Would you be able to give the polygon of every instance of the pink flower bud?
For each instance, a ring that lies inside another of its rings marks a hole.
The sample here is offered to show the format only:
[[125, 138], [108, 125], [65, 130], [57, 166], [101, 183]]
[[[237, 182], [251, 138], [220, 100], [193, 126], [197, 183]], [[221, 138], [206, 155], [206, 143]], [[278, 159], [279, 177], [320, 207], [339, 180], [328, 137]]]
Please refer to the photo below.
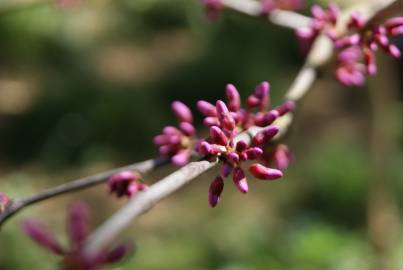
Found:
[[386, 24], [384, 24], [386, 28], [393, 28], [398, 26], [402, 26], [403, 24], [403, 17], [395, 17], [390, 19], [389, 19], [384, 23]]
[[403, 35], [403, 25], [401, 26], [395, 27], [390, 29], [389, 31], [392, 36]]
[[228, 100], [228, 104], [229, 110], [235, 112], [239, 110], [241, 105], [241, 101], [239, 93], [235, 86], [231, 84], [228, 84], [226, 87], [226, 93]]
[[209, 193], [208, 200], [211, 207], [215, 207], [218, 203], [220, 199], [220, 196], [222, 192], [224, 187], [224, 183], [222, 178], [219, 176], [215, 178], [211, 184], [209, 189]]
[[252, 143], [255, 145], [261, 145], [266, 143], [272, 139], [279, 131], [279, 128], [276, 126], [269, 126], [256, 134], [252, 139]]
[[193, 120], [192, 113], [188, 107], [183, 103], [179, 101], [174, 101], [171, 106], [172, 109], [177, 118], [178, 118], [179, 122], [187, 122], [191, 123]]
[[248, 185], [247, 180], [243, 171], [240, 167], [236, 167], [234, 170], [233, 177], [233, 181], [238, 190], [243, 193], [247, 193], [248, 191]]
[[121, 171], [109, 177], [108, 182], [109, 190], [111, 193], [115, 193], [119, 197], [132, 195], [133, 194], [129, 192], [129, 186], [134, 182], [140, 179], [140, 175], [138, 173], [131, 171]]
[[188, 163], [190, 158], [190, 152], [187, 148], [186, 150], [182, 150], [180, 151], [171, 158], [171, 160], [173, 164], [178, 166], [182, 166]]
[[387, 53], [393, 57], [395, 58], [399, 58], [401, 55], [401, 53], [398, 47], [392, 44], [390, 44], [387, 49]]
[[253, 147], [251, 148], [250, 148], [245, 151], [247, 155], [248, 159], [248, 160], [252, 160], [256, 159], [262, 155], [263, 154], [263, 150], [261, 148], [257, 147]]
[[205, 119], [204, 117], [203, 124], [208, 127], [214, 126], [216, 126], [220, 125], [220, 124], [217, 118], [215, 117], [206, 117]]
[[283, 170], [287, 168], [290, 162], [291, 156], [291, 154], [287, 146], [285, 145], [278, 145], [275, 150], [273, 154], [273, 158], [276, 164], [276, 166], [279, 170]]
[[296, 105], [294, 101], [292, 101], [290, 100], [285, 102], [281, 105], [279, 106], [274, 110], [278, 111], [280, 117], [287, 113], [293, 110], [294, 110]]
[[236, 146], [236, 150], [237, 152], [241, 152], [245, 150], [248, 146], [248, 145], [245, 141], [241, 140], [237, 142]]
[[253, 108], [258, 106], [260, 102], [260, 101], [256, 96], [252, 95], [250, 95], [247, 100], [247, 104], [248, 108]]
[[228, 160], [231, 164], [235, 164], [239, 162], [239, 155], [237, 153], [233, 152], [229, 153], [227, 158]]
[[167, 126], [163, 128], [163, 134], [170, 135], [175, 135], [180, 134], [180, 130], [179, 130], [175, 127], [171, 126]]
[[213, 126], [211, 127], [210, 128], [210, 136], [214, 144], [215, 143], [221, 145], [226, 146], [228, 141], [227, 142], [227, 138], [223, 131], [218, 127], [217, 126]]
[[283, 176], [282, 172], [281, 171], [276, 169], [268, 168], [260, 164], [256, 163], [250, 166], [249, 170], [256, 178], [264, 180], [274, 180], [279, 178]]
[[206, 101], [202, 100], [201, 100], [197, 102], [197, 107], [198, 109], [203, 115], [211, 117], [216, 117], [217, 115], [216, 107], [212, 104]]
[[25, 233], [26, 234], [30, 237], [39, 245], [49, 250], [58, 255], [63, 255], [65, 252], [52, 233], [47, 230], [44, 226], [34, 220], [25, 220], [22, 225], [22, 228]]
[[229, 176], [232, 173], [233, 167], [232, 165], [226, 162], [223, 162], [223, 164], [221, 168], [221, 176], [225, 178]]
[[193, 136], [196, 132], [195, 128], [194, 127], [191, 123], [185, 122], [181, 122], [179, 125], [179, 127], [183, 133], [187, 136]]

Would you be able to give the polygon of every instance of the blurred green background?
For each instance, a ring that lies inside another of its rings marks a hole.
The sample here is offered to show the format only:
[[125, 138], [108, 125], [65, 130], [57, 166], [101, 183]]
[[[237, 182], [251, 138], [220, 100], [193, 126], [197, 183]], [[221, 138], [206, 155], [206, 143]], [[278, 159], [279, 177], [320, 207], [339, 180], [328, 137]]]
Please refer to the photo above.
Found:
[[[208, 21], [199, 2], [195, 0], [87, 0], [68, 8], [61, 8], [51, 2], [2, 0], [0, 5], [0, 190], [12, 197], [21, 197], [79, 177], [153, 157], [158, 155], [151, 138], [165, 125], [175, 121], [170, 111], [170, 102], [180, 99], [194, 108], [197, 99], [216, 100], [223, 97], [225, 83], [234, 83], [245, 97], [264, 79], [271, 83], [274, 102], [278, 104], [304, 61], [291, 30], [272, 25], [263, 18], [252, 18], [226, 10], [219, 21], [214, 23]], [[403, 240], [399, 218], [403, 206], [402, 97], [403, 62], [380, 57], [380, 75], [370, 79], [366, 87], [348, 89], [339, 85], [328, 70], [323, 70], [321, 77], [299, 107], [293, 128], [285, 140], [295, 154], [295, 160], [281, 181], [266, 183], [250, 179], [250, 192], [246, 195], [238, 193], [231, 183], [227, 183], [220, 205], [214, 210], [207, 205], [207, 188], [217, 171], [209, 172], [158, 205], [153, 211], [142, 217], [122, 237], [133, 238], [138, 247], [134, 255], [109, 269], [209, 269], [232, 270], [257, 269], [353, 269], [403, 269]], [[100, 223], [125, 203], [107, 194], [106, 185], [38, 204], [25, 210], [7, 223], [0, 232], [0, 270], [40, 270], [57, 268], [57, 258], [39, 248], [20, 232], [20, 223], [25, 217], [36, 217], [53, 229], [64, 240], [65, 209], [70, 202], [79, 199], [88, 202], [91, 207], [93, 227]], [[152, 183], [175, 168], [163, 168], [145, 179]], [[199, 127], [202, 118], [196, 114]]]

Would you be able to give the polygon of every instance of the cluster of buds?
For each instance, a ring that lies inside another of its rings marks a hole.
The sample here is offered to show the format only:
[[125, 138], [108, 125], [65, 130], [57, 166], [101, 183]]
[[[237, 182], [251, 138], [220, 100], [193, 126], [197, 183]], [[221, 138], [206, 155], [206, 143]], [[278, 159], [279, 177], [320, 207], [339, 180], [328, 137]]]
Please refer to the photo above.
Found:
[[191, 110], [187, 106], [180, 101], [173, 102], [171, 107], [179, 122], [178, 128], [171, 126], [167, 126], [163, 128], [162, 134], [158, 135], [154, 138], [154, 143], [159, 147], [159, 151], [162, 156], [170, 157], [172, 163], [176, 165], [180, 166], [184, 165], [188, 163], [192, 153], [192, 149], [194, 142], [195, 129], [193, 125], [193, 118]]
[[88, 254], [83, 248], [89, 232], [88, 225], [88, 210], [86, 205], [82, 203], [75, 203], [69, 209], [67, 229], [70, 242], [70, 247], [66, 248], [61, 245], [50, 231], [41, 224], [35, 220], [26, 220], [23, 224], [23, 230], [35, 242], [42, 247], [47, 249], [56, 255], [63, 257], [62, 262], [62, 268], [68, 270], [94, 270], [99, 269], [104, 266], [121, 260], [128, 252], [131, 249], [129, 244], [120, 244], [113, 248], [108, 250], [104, 250], [95, 254]]
[[[253, 94], [250, 95], [247, 99], [247, 109], [241, 107], [241, 99], [238, 91], [234, 85], [228, 84], [226, 88], [227, 104], [225, 104], [233, 121], [235, 124], [234, 132], [241, 132], [246, 130], [252, 126], [264, 127], [270, 125], [279, 117], [293, 110], [295, 106], [294, 101], [287, 101], [273, 110], [267, 110], [270, 106], [270, 98], [269, 94], [270, 86], [269, 82], [263, 82], [257, 86]], [[219, 117], [219, 113], [215, 105], [203, 100], [197, 102], [197, 108], [205, 117], [203, 123], [208, 127], [220, 125]]]
[[108, 178], [109, 193], [116, 193], [116, 196], [119, 197], [125, 196], [130, 197], [141, 191], [145, 190], [149, 187], [147, 185], [141, 182], [141, 176], [137, 172], [131, 171], [122, 171], [115, 174]]
[[375, 54], [379, 48], [392, 57], [399, 58], [402, 54], [396, 45], [390, 43], [389, 38], [394, 36], [403, 35], [403, 17], [398, 17], [392, 18], [380, 25], [370, 27], [366, 25], [365, 19], [359, 14], [355, 13], [351, 17], [348, 23], [348, 27], [349, 33], [340, 37], [335, 40], [335, 44], [336, 48], [340, 49], [338, 60], [338, 65], [336, 73], [338, 79], [344, 84], [350, 86], [359, 86], [364, 84], [366, 74], [373, 75], [377, 73], [377, 67], [375, 59]]
[[337, 36], [336, 32], [336, 25], [338, 17], [340, 13], [338, 6], [334, 4], [330, 4], [328, 8], [324, 9], [318, 5], [313, 5], [311, 8], [312, 18], [309, 26], [300, 28], [296, 30], [296, 35], [300, 43], [301, 49], [305, 52], [307, 52], [316, 38], [319, 34], [323, 33], [327, 35], [332, 39]]
[[360, 86], [364, 84], [366, 75], [374, 75], [378, 69], [375, 60], [375, 53], [380, 48], [389, 55], [395, 58], [399, 58], [402, 54], [395, 45], [391, 44], [389, 38], [403, 34], [403, 17], [396, 17], [388, 20], [382, 24], [372, 26], [367, 24], [366, 19], [358, 13], [353, 13], [347, 23], [346, 31], [340, 32], [336, 26], [339, 15], [339, 8], [335, 5], [330, 5], [326, 11], [315, 4], [311, 9], [313, 17], [310, 27], [298, 29], [296, 34], [301, 43], [303, 50], [309, 49], [315, 39], [320, 33], [324, 33], [332, 40], [335, 47], [338, 51], [337, 59], [336, 78], [343, 84], [349, 86]]
[[303, 8], [305, 0], [261, 0], [261, 4], [262, 14], [266, 15], [270, 14], [273, 10], [277, 9], [286, 10], [297, 10]]
[[[217, 157], [222, 161], [222, 165], [220, 175], [216, 177], [210, 185], [208, 201], [213, 208], [218, 204], [224, 185], [224, 179], [232, 174], [232, 178], [235, 185], [240, 192], [244, 193], [248, 192], [248, 185], [244, 170], [242, 167], [243, 163], [261, 158], [264, 153], [265, 146], [271, 141], [278, 132], [279, 128], [271, 124], [279, 117], [289, 112], [294, 108], [295, 104], [290, 101], [286, 102], [282, 105], [266, 113], [270, 101], [269, 96], [269, 85], [266, 81], [257, 86], [255, 91], [247, 100], [247, 109], [241, 108], [241, 101], [239, 93], [233, 85], [229, 84], [226, 88], [226, 93], [228, 100], [227, 104], [221, 100], [217, 101], [215, 106], [207, 101], [199, 101], [197, 107], [205, 117], [204, 122], [210, 129], [210, 135], [208, 139], [199, 142], [196, 149], [200, 154]], [[280, 178], [283, 174], [281, 170], [267, 167], [259, 163], [253, 163], [249, 168], [250, 173], [258, 179], [267, 180], [274, 180]], [[248, 142], [239, 139], [235, 136], [252, 126], [265, 126]], [[278, 156], [282, 168], [285, 168], [283, 157]], [[251, 111], [257, 107], [257, 112]]]

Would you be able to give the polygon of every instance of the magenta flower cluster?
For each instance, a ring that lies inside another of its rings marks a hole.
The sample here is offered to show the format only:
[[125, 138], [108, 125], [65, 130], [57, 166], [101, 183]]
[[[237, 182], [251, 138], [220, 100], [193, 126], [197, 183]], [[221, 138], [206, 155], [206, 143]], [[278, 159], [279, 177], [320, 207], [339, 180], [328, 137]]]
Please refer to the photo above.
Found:
[[[279, 132], [279, 128], [272, 124], [275, 120], [293, 110], [295, 106], [294, 101], [287, 101], [275, 108], [269, 110], [270, 105], [269, 82], [262, 82], [246, 100], [246, 108], [242, 107], [240, 94], [234, 85], [230, 84], [226, 86], [227, 102], [219, 100], [214, 104], [204, 100], [197, 101], [197, 108], [204, 115], [203, 124], [209, 128], [209, 137], [205, 139], [197, 139], [192, 123], [193, 119], [190, 109], [182, 103], [177, 101], [173, 102], [172, 109], [180, 123], [178, 128], [169, 126], [164, 128], [162, 133], [154, 138], [154, 143], [159, 147], [161, 155], [168, 156], [174, 165], [183, 165], [188, 162], [191, 155], [194, 151], [209, 158], [217, 157], [223, 162], [220, 174], [211, 184], [209, 192], [209, 202], [212, 207], [217, 206], [224, 184], [224, 179], [231, 175], [235, 185], [243, 194], [249, 190], [243, 164], [249, 161], [255, 162], [249, 168], [250, 173], [257, 178], [265, 180], [273, 180], [282, 177], [282, 172], [288, 165], [291, 156], [286, 146], [270, 143], [275, 135]], [[261, 128], [250, 141], [238, 140], [236, 136], [252, 127]], [[273, 162], [276, 168], [267, 167]]]
[[62, 268], [68, 270], [96, 270], [108, 264], [114, 263], [120, 260], [128, 253], [131, 247], [128, 243], [120, 244], [113, 248], [108, 250], [104, 250], [95, 254], [88, 254], [84, 249], [84, 245], [89, 232], [88, 223], [88, 209], [86, 205], [82, 203], [75, 203], [70, 207], [68, 217], [67, 230], [70, 242], [69, 248], [66, 248], [59, 243], [51, 231], [35, 220], [26, 220], [23, 224], [23, 231], [39, 245], [47, 249], [56, 255], [63, 257], [62, 262]]
[[[293, 101], [287, 101], [282, 105], [272, 110], [267, 111], [270, 102], [269, 93], [269, 85], [266, 81], [258, 85], [254, 93], [247, 98], [247, 108], [242, 108], [240, 95], [234, 85], [228, 84], [226, 88], [227, 104], [219, 99], [215, 105], [203, 100], [198, 102], [197, 106], [200, 112], [205, 116], [204, 120], [204, 124], [210, 127], [210, 137], [199, 142], [196, 148], [198, 153], [208, 156], [216, 156], [222, 161], [222, 165], [220, 175], [215, 178], [210, 186], [208, 200], [212, 207], [217, 205], [224, 187], [224, 179], [232, 174], [232, 178], [235, 185], [240, 192], [244, 193], [248, 192], [248, 184], [243, 167], [243, 164], [249, 161], [255, 162], [249, 166], [249, 172], [258, 179], [267, 180], [274, 180], [280, 178], [283, 174], [281, 170], [267, 167], [255, 161], [263, 156], [265, 147], [274, 137], [278, 133], [279, 128], [271, 124], [279, 117], [293, 110], [295, 105]], [[264, 127], [248, 142], [244, 140], [240, 140], [235, 136], [253, 126]]]
[[148, 187], [147, 185], [141, 182], [141, 177], [139, 173], [132, 171], [125, 170], [127, 171], [122, 171], [115, 174], [108, 178], [109, 193], [115, 193], [117, 197], [125, 196], [130, 197], [134, 196], [137, 192], [142, 191], [147, 189]]
[[399, 58], [402, 54], [397, 47], [390, 42], [389, 38], [403, 34], [403, 17], [396, 17], [388, 20], [382, 24], [373, 26], [367, 25], [366, 19], [358, 13], [353, 13], [347, 23], [346, 32], [340, 33], [336, 27], [339, 15], [339, 9], [336, 5], [332, 4], [326, 9], [322, 9], [319, 5], [314, 5], [311, 10], [313, 18], [309, 27], [298, 29], [296, 34], [300, 41], [303, 50], [307, 51], [319, 33], [324, 33], [332, 40], [335, 47], [338, 51], [336, 73], [336, 78], [342, 83], [347, 86], [360, 86], [364, 84], [366, 75], [374, 75], [378, 69], [375, 60], [375, 52], [381, 49], [389, 55], [395, 58]]

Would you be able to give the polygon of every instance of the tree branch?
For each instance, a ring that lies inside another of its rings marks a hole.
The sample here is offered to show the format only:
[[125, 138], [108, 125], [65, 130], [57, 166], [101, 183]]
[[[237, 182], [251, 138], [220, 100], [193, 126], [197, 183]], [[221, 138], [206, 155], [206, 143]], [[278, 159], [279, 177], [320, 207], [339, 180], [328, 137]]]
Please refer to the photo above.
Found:
[[[272, 11], [267, 17], [272, 23], [280, 26], [289, 28], [293, 29], [297, 29], [304, 26], [308, 26], [311, 18], [291, 11], [277, 9]], [[250, 16], [262, 16], [261, 6], [259, 1], [249, 0], [222, 0], [222, 5], [227, 8], [243, 13]]]
[[120, 171], [127, 170], [134, 170], [142, 174], [149, 172], [158, 167], [168, 163], [169, 161], [166, 159], [160, 158], [158, 159], [152, 159], [130, 165], [99, 173], [95, 175], [86, 177], [63, 184], [46, 190], [32, 195], [27, 197], [16, 199], [6, 206], [5, 210], [0, 214], [0, 226], [12, 216], [24, 208], [35, 203], [61, 195], [77, 191], [97, 185], [106, 182], [109, 177], [114, 174]]

